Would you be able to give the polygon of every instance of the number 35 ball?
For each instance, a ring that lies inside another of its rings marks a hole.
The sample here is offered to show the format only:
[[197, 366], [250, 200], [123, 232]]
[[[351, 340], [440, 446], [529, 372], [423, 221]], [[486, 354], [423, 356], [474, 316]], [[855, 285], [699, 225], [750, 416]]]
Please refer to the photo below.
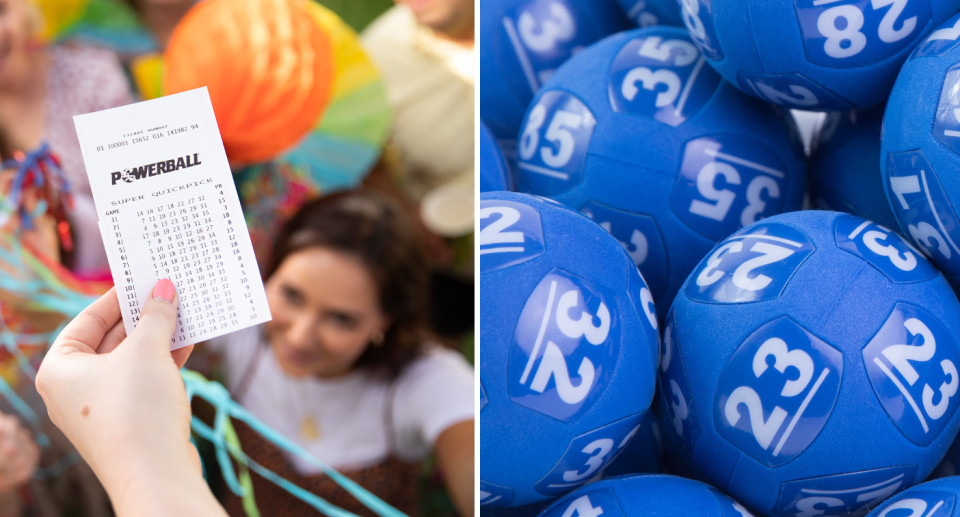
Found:
[[577, 55], [560, 68], [533, 100], [520, 133], [515, 174], [519, 191], [550, 197], [589, 216], [621, 242], [648, 281], [656, 303], [666, 308], [691, 269], [715, 243], [744, 225], [780, 212], [800, 209], [805, 183], [805, 163], [798, 142], [793, 142], [773, 107], [743, 94], [723, 81], [706, 63], [683, 28], [651, 27], [613, 35]]
[[922, 252], [926, 253], [957, 289], [960, 285], [960, 221], [955, 208], [960, 202], [960, 182], [956, 173], [960, 161], [960, 62], [960, 15], [956, 15], [941, 25], [920, 44], [904, 65], [887, 105], [882, 136], [881, 159], [883, 183], [888, 201], [902, 230]]
[[694, 40], [714, 68], [726, 79], [744, 91], [770, 102], [789, 108], [834, 111], [869, 107], [884, 101], [893, 85], [900, 67], [913, 47], [937, 25], [960, 8], [960, 0], [679, 0], [685, 24]]
[[924, 480], [952, 443], [960, 424], [960, 375], [960, 304], [942, 275], [901, 237], [884, 227], [846, 213], [805, 211], [775, 216], [745, 228], [718, 244], [692, 272], [667, 316], [660, 363], [660, 383], [669, 431], [681, 444], [680, 450], [714, 485], [751, 508], [768, 515], [861, 513], [890, 495]]
[[649, 289], [621, 246], [601, 228], [582, 215], [555, 203], [527, 195], [505, 192], [481, 193], [479, 209], [480, 325], [479, 349], [481, 390], [480, 411], [480, 502], [481, 508], [524, 506], [558, 497], [593, 478], [615, 459], [637, 434], [654, 397], [658, 348], [657, 319]]

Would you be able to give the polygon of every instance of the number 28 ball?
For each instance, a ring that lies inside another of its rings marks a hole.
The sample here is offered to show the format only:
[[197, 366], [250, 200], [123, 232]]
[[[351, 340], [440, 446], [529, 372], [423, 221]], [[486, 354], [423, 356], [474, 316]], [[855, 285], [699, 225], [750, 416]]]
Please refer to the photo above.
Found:
[[796, 109], [836, 111], [870, 107], [886, 100], [901, 66], [912, 48], [936, 26], [960, 8], [959, 0], [680, 0], [685, 26], [712, 66], [726, 79], [744, 91], [773, 103]]
[[658, 347], [657, 320], [649, 290], [624, 250], [610, 235], [587, 218], [556, 203], [523, 194], [496, 192], [480, 194], [479, 224], [480, 300], [479, 370], [482, 397], [480, 403], [480, 502], [481, 508], [523, 506], [555, 498], [591, 480], [624, 451], [639, 430], [654, 396]]
[[659, 375], [668, 429], [680, 442], [682, 451], [714, 485], [754, 509], [769, 515], [790, 515], [822, 509], [821, 515], [844, 515], [874, 507], [879, 500], [925, 479], [949, 447], [959, 426], [960, 305], [943, 276], [922, 255], [891, 230], [852, 215], [833, 212], [805, 211], [775, 216], [745, 228], [720, 243], [690, 274], [666, 319]]

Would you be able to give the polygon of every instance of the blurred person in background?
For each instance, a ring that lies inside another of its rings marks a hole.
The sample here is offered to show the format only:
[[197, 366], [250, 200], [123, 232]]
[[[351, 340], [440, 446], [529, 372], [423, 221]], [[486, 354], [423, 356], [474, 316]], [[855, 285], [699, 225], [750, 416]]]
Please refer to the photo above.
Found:
[[[226, 384], [234, 398], [258, 418], [389, 503], [408, 514], [418, 514], [417, 481], [423, 460], [433, 449], [455, 508], [463, 516], [473, 515], [474, 467], [474, 418], [473, 369], [460, 354], [433, 343], [424, 328], [427, 276], [424, 254], [412, 222], [400, 208], [379, 194], [363, 190], [338, 193], [307, 203], [281, 232], [265, 275], [265, 290], [274, 321], [209, 341], [187, 366], [210, 370], [210, 353], [220, 356]], [[332, 503], [364, 516], [371, 513], [312, 465], [278, 450], [241, 422], [234, 422], [243, 449], [252, 459]], [[308, 507], [278, 487], [254, 475], [253, 497], [265, 515], [307, 515]], [[243, 515], [242, 502], [229, 494], [225, 505], [230, 515]]]
[[126, 79], [116, 55], [104, 50], [72, 45], [47, 47], [38, 43], [38, 35], [43, 23], [39, 9], [28, 0], [0, 0], [0, 124], [6, 131], [11, 147], [25, 152], [36, 149], [44, 142], [48, 143], [51, 151], [58, 156], [73, 193], [73, 204], [69, 211], [76, 248], [71, 264], [66, 264], [79, 279], [110, 279], [104, 246], [97, 223], [97, 216], [72, 117], [76, 115], [116, 107], [132, 102]]
[[[437, 264], [432, 273], [430, 322], [433, 330], [450, 341], [461, 340], [473, 329], [474, 306], [473, 271], [474, 115], [474, 0], [395, 0], [396, 5], [377, 18], [362, 34], [364, 45], [383, 75], [394, 116], [391, 145], [398, 150], [397, 173], [392, 182], [405, 194], [402, 200], [433, 235], [427, 235], [431, 258]], [[366, 185], [383, 190], [384, 181], [374, 170]]]

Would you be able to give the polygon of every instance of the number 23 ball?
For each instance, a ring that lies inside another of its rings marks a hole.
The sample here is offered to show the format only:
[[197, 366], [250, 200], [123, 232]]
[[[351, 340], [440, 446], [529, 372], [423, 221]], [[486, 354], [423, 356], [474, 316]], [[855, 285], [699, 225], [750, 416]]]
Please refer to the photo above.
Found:
[[943, 276], [921, 254], [890, 230], [852, 215], [833, 212], [805, 211], [775, 216], [745, 228], [720, 243], [692, 272], [668, 314], [661, 354], [660, 379], [668, 429], [681, 443], [681, 449], [713, 484], [751, 508], [771, 516], [820, 511], [819, 515], [844, 515], [874, 507], [881, 499], [925, 479], [949, 447], [959, 427], [960, 305]]
[[480, 508], [523, 506], [555, 498], [591, 480], [624, 451], [640, 427], [654, 396], [658, 347], [657, 320], [649, 290], [624, 250], [608, 233], [582, 215], [552, 202], [522, 194], [498, 192], [481, 194], [479, 214], [480, 309], [479, 370], [482, 397], [480, 403]]
[[794, 147], [773, 107], [743, 94], [725, 82], [706, 64], [683, 28], [651, 27], [614, 35], [580, 53], [562, 66], [532, 101], [521, 129], [515, 173], [518, 191], [549, 197], [588, 215], [620, 241], [648, 281], [656, 303], [666, 308], [691, 269], [718, 240], [757, 220], [781, 212], [800, 209], [805, 183], [805, 165], [800, 147]]
[[685, 24], [694, 40], [715, 69], [726, 79], [744, 91], [773, 103], [795, 109], [835, 111], [870, 107], [885, 100], [907, 55], [917, 43], [937, 25], [960, 8], [959, 0], [680, 0]]

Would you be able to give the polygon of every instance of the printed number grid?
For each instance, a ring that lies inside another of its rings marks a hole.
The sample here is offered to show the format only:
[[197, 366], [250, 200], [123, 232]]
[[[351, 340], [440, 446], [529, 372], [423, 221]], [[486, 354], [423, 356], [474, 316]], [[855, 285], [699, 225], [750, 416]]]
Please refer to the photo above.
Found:
[[177, 327], [170, 344], [176, 348], [206, 340], [226, 332], [261, 323], [269, 319], [257, 266], [251, 254], [242, 252], [240, 233], [247, 231], [240, 212], [235, 212], [227, 201], [229, 192], [218, 184], [191, 189], [187, 195], [144, 203], [110, 216], [105, 223], [115, 255], [113, 271], [122, 271], [123, 275], [115, 281], [126, 327], [131, 331], [138, 323], [142, 306], [157, 280], [168, 277], [175, 285], [179, 296]]

